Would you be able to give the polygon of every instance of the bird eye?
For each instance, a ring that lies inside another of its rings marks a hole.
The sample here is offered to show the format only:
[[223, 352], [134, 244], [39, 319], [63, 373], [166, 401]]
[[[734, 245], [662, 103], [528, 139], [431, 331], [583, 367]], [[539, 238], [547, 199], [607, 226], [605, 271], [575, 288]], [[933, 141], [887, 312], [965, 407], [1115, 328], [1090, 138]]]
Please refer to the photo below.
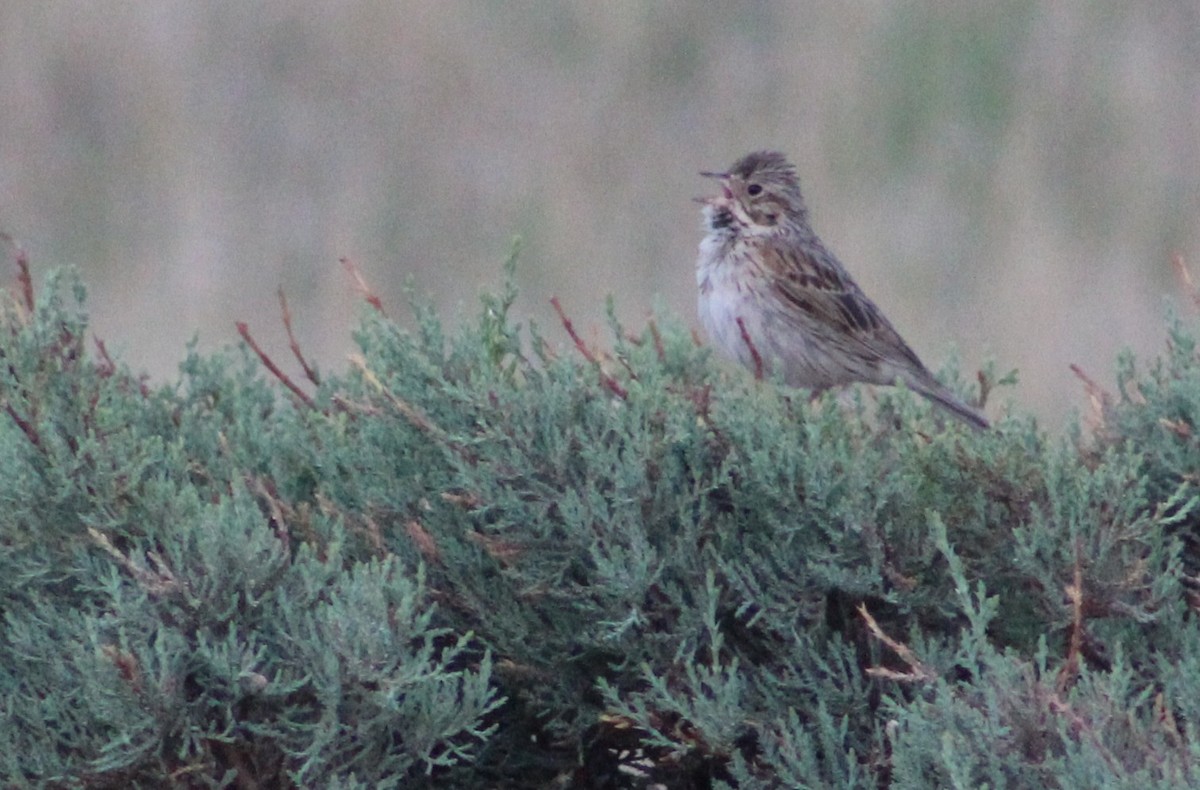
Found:
[[756, 183], [751, 183], [747, 189], [747, 193], [751, 196], [755, 196], [759, 195], [762, 191], [762, 186]]

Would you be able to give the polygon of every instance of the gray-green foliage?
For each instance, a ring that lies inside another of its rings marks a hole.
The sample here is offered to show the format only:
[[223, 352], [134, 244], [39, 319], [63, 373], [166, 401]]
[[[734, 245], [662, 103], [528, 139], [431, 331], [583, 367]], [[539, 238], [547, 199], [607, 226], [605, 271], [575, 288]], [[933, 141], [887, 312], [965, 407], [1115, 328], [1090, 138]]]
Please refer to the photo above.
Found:
[[1199, 782], [1200, 634], [1194, 620], [1200, 378], [1192, 326], [1174, 323], [1167, 354], [1143, 377], [1123, 360], [1119, 392], [1072, 441], [1042, 436], [1030, 420], [1009, 414], [985, 434], [943, 424], [925, 403], [895, 389], [817, 400], [721, 371], [678, 325], [651, 326], [634, 338], [613, 321], [610, 353], [553, 343], [511, 322], [512, 272], [501, 293], [484, 297], [478, 320], [450, 331], [420, 305], [411, 331], [372, 311], [356, 334], [361, 352], [346, 373], [310, 386], [311, 403], [292, 397], [247, 354], [187, 355], [178, 385], [152, 388], [86, 348], [86, 320], [53, 278], [35, 309], [11, 304], [0, 330], [0, 588], [4, 592], [0, 630], [0, 769], [5, 783], [53, 786], [604, 787], [1174, 787]]

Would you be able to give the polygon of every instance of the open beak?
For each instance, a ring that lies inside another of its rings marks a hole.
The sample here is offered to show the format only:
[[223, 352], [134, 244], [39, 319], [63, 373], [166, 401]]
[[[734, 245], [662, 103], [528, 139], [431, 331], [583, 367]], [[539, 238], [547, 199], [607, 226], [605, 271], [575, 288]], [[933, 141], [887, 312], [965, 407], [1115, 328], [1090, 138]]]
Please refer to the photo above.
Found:
[[[730, 174], [726, 172], [715, 172], [701, 171], [699, 174], [704, 177], [720, 179], [722, 182], [722, 189], [723, 195], [726, 200], [732, 199], [732, 193], [725, 182], [730, 178]], [[696, 199], [700, 202], [710, 202], [718, 198], [709, 198], [707, 199]]]

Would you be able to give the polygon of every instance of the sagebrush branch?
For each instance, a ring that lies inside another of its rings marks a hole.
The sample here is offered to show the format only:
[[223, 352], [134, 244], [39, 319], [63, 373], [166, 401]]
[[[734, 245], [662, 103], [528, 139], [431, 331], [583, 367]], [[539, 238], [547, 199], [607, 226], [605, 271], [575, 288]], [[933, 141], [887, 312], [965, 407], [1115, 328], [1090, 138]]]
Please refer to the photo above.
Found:
[[566, 314], [559, 301], [557, 296], [551, 298], [550, 303], [554, 308], [564, 328], [583, 357], [597, 369], [601, 382], [608, 390], [621, 399], [627, 398], [628, 394], [624, 387], [610, 374], [606, 372], [594, 353], [589, 349], [577, 332], [571, 320]]
[[316, 409], [315, 401], [288, 377], [257, 343], [251, 335], [246, 322], [236, 322], [236, 326], [240, 335], [250, 348], [259, 358], [265, 367], [287, 388], [294, 394], [307, 406]]

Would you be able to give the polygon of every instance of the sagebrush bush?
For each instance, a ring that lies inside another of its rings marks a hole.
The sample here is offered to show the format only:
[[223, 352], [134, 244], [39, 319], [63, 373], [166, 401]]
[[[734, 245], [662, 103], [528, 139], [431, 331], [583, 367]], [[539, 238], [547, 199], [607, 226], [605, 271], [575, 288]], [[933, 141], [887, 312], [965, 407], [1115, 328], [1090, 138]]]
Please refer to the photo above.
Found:
[[[1195, 321], [1171, 324], [1167, 353], [1143, 375], [1124, 357], [1116, 394], [1098, 392], [1090, 424], [1058, 439], [1012, 411], [979, 434], [945, 422], [909, 392], [884, 388], [816, 399], [715, 365], [686, 329], [666, 318], [632, 335], [613, 320], [608, 352], [585, 346], [564, 316], [564, 344], [512, 323], [512, 269], [499, 295], [484, 296], [478, 320], [449, 331], [420, 304], [411, 330], [370, 309], [355, 335], [361, 352], [344, 373], [294, 381], [272, 370], [256, 345], [206, 357], [189, 350], [176, 383], [151, 386], [88, 344], [81, 289], [69, 274], [52, 276], [35, 304], [30, 290], [9, 299], [0, 328], [0, 573], [4, 618], [0, 630], [0, 769], [6, 785], [64, 787], [1013, 787], [1178, 787], [1200, 783], [1200, 634], [1196, 623], [1199, 379]], [[990, 370], [979, 377], [985, 392], [1001, 380]]]

